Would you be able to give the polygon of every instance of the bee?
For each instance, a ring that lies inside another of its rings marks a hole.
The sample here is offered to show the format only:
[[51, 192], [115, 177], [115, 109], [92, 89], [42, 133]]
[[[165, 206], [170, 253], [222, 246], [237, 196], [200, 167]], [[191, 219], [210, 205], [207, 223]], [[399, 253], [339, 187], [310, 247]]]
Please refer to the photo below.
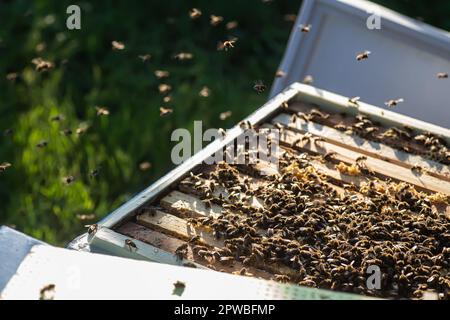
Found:
[[12, 166], [10, 163], [5, 162], [1, 164], [0, 167], [0, 172], [5, 172], [6, 170], [7, 169]]
[[4, 136], [9, 136], [13, 134], [13, 129], [9, 128], [7, 129], [5, 129], [3, 133]]
[[146, 171], [150, 169], [152, 165], [150, 162], [146, 161], [143, 162], [139, 164], [139, 169], [142, 171]]
[[205, 86], [200, 90], [199, 95], [201, 97], [206, 98], [210, 96], [210, 89], [207, 87]]
[[323, 113], [316, 109], [312, 109], [310, 113], [310, 115], [314, 118], [316, 117], [320, 119], [325, 119], [329, 118], [329, 114]]
[[224, 129], [220, 128], [219, 127], [218, 132], [222, 138], [225, 138], [226, 134], [226, 131]]
[[88, 231], [87, 231], [89, 235], [93, 235], [98, 231], [98, 227], [100, 227], [96, 224], [92, 224], [94, 225], [86, 225], [85, 227], [89, 228], [88, 229]]
[[172, 294], [174, 295], [181, 296], [183, 294], [186, 287], [185, 283], [180, 281], [176, 281], [178, 282], [174, 283], [174, 289]]
[[170, 85], [166, 84], [159, 84], [158, 89], [160, 93], [165, 94], [166, 94], [171, 91], [172, 87]]
[[199, 9], [195, 8], [192, 8], [189, 12], [189, 17], [194, 20], [195, 19], [199, 18], [202, 14], [202, 13]]
[[228, 119], [230, 116], [231, 118], [232, 113], [231, 111], [228, 111], [220, 113], [219, 117], [221, 121]]
[[139, 55], [138, 58], [144, 63], [148, 62], [148, 60], [149, 62], [152, 56], [149, 54], [142, 54], [144, 55]]
[[173, 113], [173, 109], [168, 108], [160, 107], [160, 116], [162, 117], [167, 116]]
[[41, 58], [36, 58], [32, 60], [32, 63], [36, 66], [35, 69], [39, 72], [48, 71], [54, 68], [54, 63], [50, 62], [51, 61], [46, 61]]
[[86, 132], [88, 128], [88, 126], [86, 125], [82, 125], [84, 124], [80, 125], [76, 130], [76, 134], [79, 135], [81, 135], [85, 133], [86, 133]]
[[175, 60], [176, 59], [182, 61], [187, 60], [191, 60], [193, 58], [193, 54], [188, 52], [181, 52], [179, 53], [178, 53], [173, 56]]
[[285, 101], [281, 104], [281, 108], [285, 110], [287, 110], [289, 106], [288, 102], [286, 101]]
[[365, 156], [359, 156], [354, 160], [357, 162], [362, 162], [367, 160], [367, 157]]
[[275, 77], [280, 78], [284, 77], [286, 76], [286, 72], [285, 72], [282, 70], [277, 70], [275, 76]]
[[168, 103], [172, 101], [172, 97], [169, 95], [163, 97], [163, 101], [164, 103]]
[[364, 60], [369, 58], [369, 55], [372, 53], [369, 51], [363, 51], [365, 52], [361, 52], [356, 55], [356, 60], [359, 61]]
[[157, 78], [160, 79], [169, 77], [170, 73], [168, 71], [162, 70], [155, 70], [155, 72], [154, 73]]
[[348, 100], [350, 104], [357, 105], [358, 105], [358, 101], [360, 100], [360, 97], [358, 96], [354, 97], [348, 99], [350, 100]]
[[53, 300], [54, 298], [55, 292], [55, 288], [56, 288], [55, 284], [49, 284], [45, 286], [40, 290], [40, 300]]
[[63, 120], [64, 120], [64, 116], [60, 114], [58, 115], [56, 115], [50, 118], [50, 121], [55, 122], [59, 122]]
[[273, 278], [273, 280], [278, 282], [285, 283], [290, 282], [290, 277], [286, 275], [284, 275], [276, 274]]
[[448, 77], [448, 73], [440, 72], [441, 73], [437, 73], [438, 80], [439, 79], [447, 79]]
[[299, 29], [302, 31], [300, 32], [307, 33], [311, 30], [311, 24], [305, 25], [301, 24], [299, 27]]
[[398, 105], [399, 103], [404, 102], [404, 99], [402, 98], [398, 98], [400, 99], [392, 99], [385, 102], [385, 106], [386, 105], [389, 107], [393, 107]]
[[12, 82], [16, 81], [17, 77], [18, 79], [18, 74], [16, 73], [8, 73], [6, 76], [6, 78], [7, 80]]
[[314, 80], [313, 76], [309, 75], [306, 75], [302, 81], [304, 84], [311, 85], [314, 81]]
[[234, 44], [236, 43], [237, 39], [233, 39], [231, 40], [227, 40], [220, 43], [219, 42], [218, 50], [223, 50], [228, 51], [229, 49], [234, 48]]
[[96, 107], [97, 112], [97, 116], [108, 116], [110, 114], [109, 110], [105, 107]]
[[244, 120], [246, 121], [241, 121], [239, 124], [240, 127], [246, 129], [252, 129], [253, 127], [253, 126], [249, 120]]
[[210, 15], [210, 23], [212, 26], [216, 26], [220, 24], [223, 20], [223, 17], [222, 16]]
[[124, 43], [117, 41], [112, 41], [111, 43], [113, 51], [114, 50], [124, 50], [125, 48], [125, 47]]
[[125, 242], [125, 246], [128, 247], [128, 248], [130, 251], [137, 250], [137, 246], [136, 245], [132, 240], [128, 239], [126, 239]]
[[193, 264], [195, 263], [190, 262], [186, 262], [182, 264], [184, 265], [182, 266], [192, 268], [197, 268], [197, 265]]
[[412, 166], [410, 170], [414, 173], [418, 174], [422, 174], [425, 170], [424, 168], [419, 165], [415, 164], [417, 165]]
[[77, 219], [79, 219], [81, 221], [92, 220], [96, 218], [97, 217], [93, 214], [77, 214]]
[[72, 135], [73, 131], [70, 129], [65, 129], [61, 131], [61, 134], [65, 135], [63, 136], [68, 136]]
[[92, 170], [89, 173], [89, 177], [92, 179], [98, 177], [100, 173], [100, 168], [96, 168]]
[[284, 20], [284, 21], [289, 22], [295, 22], [297, 17], [297, 15], [295, 14], [287, 14], [283, 16]]
[[36, 145], [38, 148], [43, 148], [47, 146], [48, 144], [49, 143], [45, 140], [43, 140]]
[[67, 176], [62, 178], [63, 184], [64, 182], [67, 186], [68, 185], [72, 184], [75, 180], [76, 179], [72, 176]]
[[226, 29], [229, 30], [235, 29], [238, 25], [238, 22], [236, 21], [231, 21], [226, 24]]
[[175, 252], [176, 256], [181, 260], [185, 258], [187, 255], [188, 245], [189, 244], [185, 243], [181, 245], [175, 250]]
[[265, 86], [261, 80], [257, 80], [259, 81], [256, 81], [253, 87], [254, 90], [259, 94], [263, 93], [266, 89], [266, 84]]

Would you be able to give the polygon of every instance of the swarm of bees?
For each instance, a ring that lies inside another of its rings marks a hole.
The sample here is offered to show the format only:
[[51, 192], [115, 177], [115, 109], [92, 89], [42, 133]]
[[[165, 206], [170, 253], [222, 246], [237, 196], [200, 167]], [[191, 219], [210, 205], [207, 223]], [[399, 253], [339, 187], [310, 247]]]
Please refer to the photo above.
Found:
[[[341, 195], [311, 165], [312, 155], [285, 151], [280, 160], [280, 176], [265, 176], [262, 183], [260, 179], [257, 187], [249, 188], [249, 181], [243, 181], [240, 172], [245, 168], [221, 163], [212, 171], [202, 174], [204, 180], [193, 174], [188, 184], [204, 198], [218, 186], [227, 189], [228, 197], [213, 197], [213, 201], [225, 208], [225, 212], [217, 218], [205, 217], [189, 219], [191, 224], [213, 233], [217, 239], [223, 239], [225, 246], [220, 249], [204, 245], [194, 246], [192, 253], [211, 263], [229, 265], [237, 261], [245, 266], [233, 273], [240, 275], [251, 275], [251, 268], [262, 269], [274, 273], [273, 280], [282, 282], [390, 298], [419, 298], [428, 291], [434, 291], [443, 299], [448, 299], [450, 290], [449, 265], [450, 251], [446, 247], [450, 240], [450, 220], [443, 213], [433, 214], [431, 199], [449, 202], [448, 197], [441, 195], [435, 199], [405, 183], [382, 182], [372, 179], [358, 187], [354, 186]], [[383, 274], [381, 290], [372, 290], [366, 286], [367, 268], [372, 265], [379, 266]], [[366, 156], [359, 156], [353, 166], [342, 164], [347, 172], [365, 165]], [[259, 198], [263, 203], [263, 207], [249, 205], [247, 198]], [[182, 256], [187, 246], [182, 246], [179, 251]]]

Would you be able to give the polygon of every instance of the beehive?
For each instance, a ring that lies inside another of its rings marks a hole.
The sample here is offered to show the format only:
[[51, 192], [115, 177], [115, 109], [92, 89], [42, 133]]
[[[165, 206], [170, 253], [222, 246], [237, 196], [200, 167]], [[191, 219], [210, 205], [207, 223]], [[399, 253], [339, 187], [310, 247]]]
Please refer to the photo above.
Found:
[[[260, 161], [252, 165], [204, 164], [205, 159], [237, 138], [244, 131], [242, 123], [230, 130], [224, 138], [215, 141], [103, 220], [93, 232], [70, 246], [77, 249], [90, 246], [90, 250], [171, 264], [211, 269], [308, 286], [390, 298], [419, 298], [430, 295], [436, 298], [447, 298], [450, 287], [450, 179], [449, 130], [442, 128], [302, 84], [295, 83], [243, 121], [255, 128], [279, 128], [280, 134], [279, 167]], [[371, 265], [379, 266], [382, 273], [380, 290], [367, 288], [367, 268]]]

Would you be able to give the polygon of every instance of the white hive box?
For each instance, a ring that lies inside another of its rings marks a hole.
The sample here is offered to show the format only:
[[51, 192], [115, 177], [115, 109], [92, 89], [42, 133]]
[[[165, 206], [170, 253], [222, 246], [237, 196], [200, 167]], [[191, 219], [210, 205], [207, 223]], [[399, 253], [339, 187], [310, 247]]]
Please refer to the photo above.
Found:
[[[297, 81], [302, 81], [307, 74], [313, 77], [315, 87], [327, 90], [349, 97], [360, 96], [362, 100], [377, 106], [383, 106], [388, 99], [404, 98], [404, 102], [395, 107], [396, 112], [448, 128], [450, 127], [450, 112], [449, 101], [450, 79], [437, 79], [437, 73], [442, 72], [450, 73], [450, 33], [409, 18], [368, 1], [358, 0], [305, 0], [292, 31], [285, 54], [279, 69], [287, 73], [285, 77], [276, 79], [273, 86], [271, 96], [280, 92], [290, 84]], [[375, 13], [381, 18], [381, 29], [369, 29], [366, 24], [367, 18]], [[362, 61], [355, 61], [356, 54], [366, 50], [371, 51], [369, 59]], [[299, 28], [300, 24], [311, 25], [311, 30], [307, 33], [301, 32]]]

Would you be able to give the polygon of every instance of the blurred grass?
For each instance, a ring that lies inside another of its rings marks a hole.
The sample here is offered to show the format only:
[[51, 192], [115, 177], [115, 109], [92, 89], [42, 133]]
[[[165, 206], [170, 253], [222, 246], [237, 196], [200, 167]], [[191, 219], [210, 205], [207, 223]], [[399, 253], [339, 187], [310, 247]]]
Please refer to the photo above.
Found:
[[[77, 1], [82, 10], [82, 30], [70, 31], [66, 29], [66, 9], [73, 1], [35, 0], [0, 1], [0, 133], [9, 128], [14, 129], [11, 136], [0, 136], [0, 162], [10, 162], [13, 166], [0, 175], [0, 224], [9, 224], [26, 233], [53, 244], [63, 244], [83, 231], [83, 225], [100, 219], [172, 168], [169, 152], [175, 143], [170, 142], [170, 134], [175, 128], [184, 127], [192, 130], [194, 120], [202, 120], [204, 127], [229, 127], [267, 101], [267, 93], [259, 95], [252, 90], [254, 81], [261, 79], [269, 88], [285, 48], [292, 24], [284, 20], [284, 15], [297, 13], [301, 1], [276, 0], [265, 4], [261, 0], [193, 1]], [[378, 0], [382, 4], [445, 29], [449, 29], [450, 2], [441, 2], [433, 7], [430, 2], [401, 0], [391, 1]], [[164, 104], [157, 88], [162, 81], [173, 86], [172, 101], [168, 104], [175, 112], [166, 118], [159, 118], [159, 107]], [[55, 62], [55, 69], [45, 73], [37, 73], [30, 61], [37, 56]], [[235, 48], [227, 52], [216, 50], [217, 42], [233, 35], [239, 38]], [[64, 137], [59, 131], [69, 128], [74, 131], [83, 122], [90, 126], [85, 135]], [[192, 61], [176, 61], [171, 56], [181, 51], [194, 53]], [[209, 14], [223, 15], [225, 21], [215, 28], [209, 25]], [[192, 21], [187, 13], [193, 6], [203, 10], [202, 18]], [[158, 69], [170, 71], [170, 77], [163, 81], [156, 79], [153, 72]], [[108, 117], [97, 117], [95, 106], [106, 106], [111, 111]], [[125, 51], [113, 51], [110, 44], [114, 40], [125, 42]], [[212, 90], [209, 98], [199, 97], [198, 93], [205, 84]], [[139, 171], [139, 162], [150, 161], [153, 167], [146, 172]], [[77, 180], [70, 186], [63, 185], [62, 178], [72, 174]], [[238, 28], [227, 31], [224, 24], [233, 20], [239, 21]], [[148, 64], [143, 64], [137, 56], [148, 53], [153, 56]], [[229, 109], [233, 112], [229, 119], [221, 121], [218, 114]], [[93, 221], [80, 221], [76, 215], [95, 214]], [[6, 80], [6, 74], [17, 71], [19, 78], [14, 82]], [[61, 113], [66, 118], [61, 122], [52, 122], [49, 118]], [[89, 178], [89, 172], [100, 167], [99, 178]], [[49, 141], [48, 147], [39, 149], [35, 145], [43, 140]]]

